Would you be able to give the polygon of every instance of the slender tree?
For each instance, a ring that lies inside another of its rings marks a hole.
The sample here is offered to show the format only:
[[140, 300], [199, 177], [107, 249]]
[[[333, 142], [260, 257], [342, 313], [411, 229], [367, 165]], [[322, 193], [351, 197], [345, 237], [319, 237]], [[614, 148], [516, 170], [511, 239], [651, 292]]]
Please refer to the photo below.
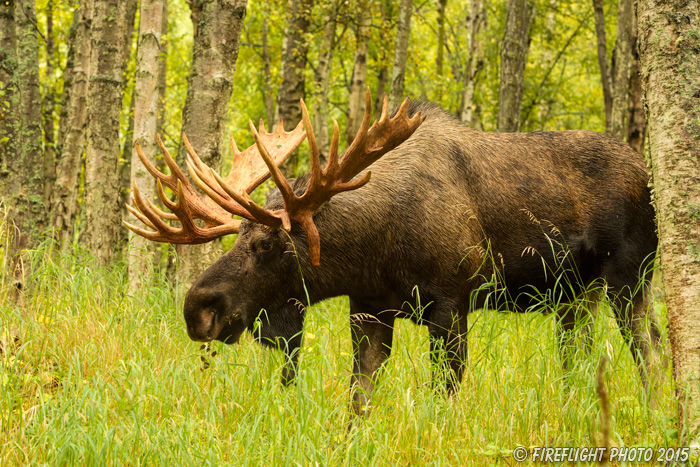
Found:
[[348, 117], [346, 129], [346, 141], [349, 145], [359, 129], [364, 109], [364, 102], [365, 90], [367, 79], [367, 58], [370, 35], [371, 15], [371, 0], [358, 0], [356, 14], [357, 21], [356, 30], [356, 45], [354, 59], [353, 71], [350, 86]]
[[[305, 95], [305, 71], [307, 59], [308, 42], [307, 38], [311, 15], [313, 0], [289, 0], [289, 13], [287, 19], [286, 34], [284, 40], [281, 68], [282, 72], [282, 82], [278, 90], [278, 114], [284, 121], [285, 130], [290, 131], [301, 121], [301, 114], [300, 101]], [[298, 162], [296, 151], [288, 160], [283, 168], [285, 175], [290, 176], [296, 173]]]
[[480, 73], [484, 67], [484, 49], [480, 37], [481, 31], [485, 29], [487, 18], [487, 10], [483, 0], [472, 0], [471, 4], [471, 8], [467, 17], [467, 36], [468, 56], [464, 78], [464, 82], [459, 114], [461, 121], [471, 125], [475, 125], [474, 100], [475, 87]]
[[642, 99], [643, 95], [642, 85], [640, 75], [640, 71], [638, 47], [637, 43], [638, 39], [637, 15], [636, 8], [633, 14], [632, 39], [632, 65], [629, 88], [628, 110], [627, 133], [626, 141], [640, 154], [644, 154], [644, 143], [646, 132], [646, 123]]
[[[141, 0], [139, 32], [134, 93], [133, 139], [130, 170], [131, 181], [139, 186], [143, 196], [150, 200], [154, 195], [154, 185], [152, 176], [147, 172], [139, 161], [136, 149], [136, 143], [149, 155], [157, 152], [156, 138], [159, 104], [159, 81], [163, 17], [166, 0]], [[132, 289], [138, 288], [150, 271], [153, 260], [149, 252], [153, 250], [153, 243], [130, 232], [129, 239], [129, 278]], [[135, 223], [138, 219], [132, 218], [130, 222]]]
[[0, 102], [1, 121], [0, 126], [0, 197], [9, 209], [9, 217], [16, 227], [11, 256], [26, 248], [34, 246], [39, 239], [45, 223], [45, 214], [43, 176], [42, 127], [41, 102], [39, 84], [38, 48], [35, 4], [33, 0], [18, 2], [3, 2], [0, 6], [0, 81], [4, 95]]
[[327, 10], [324, 19], [324, 33], [321, 42], [318, 61], [314, 76], [314, 127], [317, 135], [320, 157], [325, 161], [329, 145], [328, 110], [330, 75], [332, 64], [333, 54], [336, 44], [336, 26], [339, 4], [339, 0], [335, 0], [327, 5]]
[[632, 69], [634, 37], [632, 30], [634, 23], [634, 0], [620, 0], [618, 10], [617, 38], [613, 52], [612, 81], [612, 103], [610, 129], [610, 134], [617, 139], [624, 140], [627, 134], [628, 101], [630, 88], [630, 81]]
[[[220, 168], [224, 130], [224, 124], [233, 87], [234, 74], [243, 22], [246, 14], [247, 0], [193, 0], [191, 4], [193, 18], [197, 18], [192, 54], [192, 62], [185, 105], [183, 111], [183, 124], [182, 129], [204, 163], [218, 170]], [[181, 284], [188, 283], [219, 257], [221, 248], [219, 241], [202, 245], [177, 246], [178, 257], [177, 276]], [[181, 140], [177, 158], [181, 161], [185, 160], [186, 149]]]
[[697, 93], [700, 88], [700, 37], [697, 33], [697, 27], [700, 22], [700, 3], [681, 0], [666, 1], [640, 0], [638, 10], [641, 70], [649, 132], [648, 140], [651, 160], [659, 239], [659, 254], [666, 300], [676, 391], [679, 401], [680, 445], [700, 449], [700, 152], [700, 100]]
[[269, 24], [268, 26], [267, 11], [262, 20], [261, 47], [262, 51], [261, 51], [263, 62], [263, 89], [265, 108], [265, 120], [269, 126], [275, 122], [275, 116], [274, 99], [272, 85], [271, 63], [268, 40]]
[[612, 79], [608, 64], [607, 49], [607, 41], [605, 27], [605, 21], [603, 0], [593, 0], [594, 11], [597, 42], [597, 54], [601, 77], [601, 83], [603, 91], [606, 127], [606, 132], [609, 133], [611, 129], [612, 101]]
[[[166, 103], [166, 90], [168, 39], [168, 1], [164, 0], [163, 4], [161, 20], [160, 53], [158, 59], [159, 63], [158, 78], [158, 107], [157, 130], [157, 134], [163, 135], [165, 127]], [[162, 161], [163, 157], [159, 157], [157, 161]]]
[[[19, 135], [21, 127], [21, 120], [17, 111], [20, 105], [20, 92], [18, 88], [17, 77], [16, 29], [14, 4], [7, 2], [0, 2], [0, 86], [2, 86], [3, 97], [0, 101], [0, 198], [3, 204], [3, 208], [7, 209], [14, 204], [14, 195], [17, 191], [21, 176], [15, 163], [19, 149]], [[10, 211], [10, 220], [15, 222], [22, 209], [20, 204], [20, 210], [14, 209]], [[21, 240], [15, 236], [14, 242], [16, 246]]]
[[118, 165], [120, 149], [119, 144], [119, 123], [123, 92], [123, 77], [126, 64], [124, 58], [125, 31], [128, 27], [128, 6], [126, 2], [115, 0], [95, 0], [91, 34], [90, 73], [88, 91], [88, 110], [86, 163], [85, 176], [85, 208], [86, 216], [85, 243], [101, 264], [107, 264], [113, 259], [119, 239], [121, 225]]
[[610, 66], [607, 61], [607, 43], [605, 29], [605, 21], [602, 0], [593, 0], [596, 25], [597, 45], [597, 51], [604, 97], [606, 128], [607, 133], [618, 139], [624, 140], [628, 132], [627, 127], [629, 112], [629, 101], [632, 72], [634, 65], [634, 51], [636, 36], [633, 30], [635, 25], [634, 0], [621, 0], [618, 7], [616, 40]]
[[46, 20], [47, 24], [45, 46], [45, 80], [47, 84], [47, 88], [44, 93], [42, 101], [42, 108], [44, 143], [44, 168], [43, 172], [44, 188], [44, 205], [48, 206], [51, 191], [55, 174], [54, 122], [55, 100], [56, 91], [55, 87], [54, 70], [54, 64], [55, 56], [54, 52], [53, 9], [53, 1], [49, 0], [46, 9]]
[[381, 23], [376, 29], [378, 39], [377, 44], [377, 57], [374, 64], [377, 68], [377, 90], [374, 105], [375, 119], [379, 119], [382, 109], [383, 96], [387, 91], [387, 86], [390, 85], [389, 81], [390, 77], [389, 72], [389, 60], [391, 45], [391, 35], [392, 25], [391, 18], [392, 14], [391, 2], [387, 0], [383, 0], [378, 2], [381, 14]]
[[508, 0], [507, 5], [505, 30], [500, 52], [501, 60], [498, 106], [498, 120], [497, 127], [499, 132], [517, 132], [520, 128], [520, 114], [524, 84], [524, 72], [529, 50], [529, 33], [533, 10], [528, 0]]
[[437, 49], [436, 66], [436, 72], [438, 76], [443, 76], [445, 41], [445, 29], [447, 0], [438, 0], [438, 16], [437, 20], [438, 28]]
[[408, 56], [408, 47], [410, 35], [410, 27], [412, 12], [412, 0], [401, 0], [398, 15], [398, 20], [394, 60], [392, 71], [392, 77], [391, 90], [389, 98], [391, 108], [396, 108], [400, 104], [404, 97], [404, 86], [406, 65]]
[[89, 83], [91, 42], [90, 35], [93, 13], [93, 0], [81, 0], [75, 11], [70, 37], [68, 57], [64, 80], [64, 87], [59, 125], [59, 154], [57, 166], [57, 176], [50, 195], [50, 225], [55, 231], [55, 237], [64, 248], [71, 244], [74, 236], [74, 228], [78, 207], [78, 196], [79, 180], [84, 151], [86, 125], [87, 121], [87, 100]]

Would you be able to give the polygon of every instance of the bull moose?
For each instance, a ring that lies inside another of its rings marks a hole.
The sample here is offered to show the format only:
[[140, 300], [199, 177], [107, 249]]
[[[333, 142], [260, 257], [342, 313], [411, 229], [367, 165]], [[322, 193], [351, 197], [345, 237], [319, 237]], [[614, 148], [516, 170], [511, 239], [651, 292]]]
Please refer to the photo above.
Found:
[[[293, 378], [304, 318], [296, 305], [309, 305], [333, 296], [349, 295], [354, 362], [351, 385], [354, 410], [359, 413], [367, 406], [379, 370], [391, 352], [394, 319], [408, 317], [428, 327], [433, 355], [439, 355], [447, 370], [441, 384], [450, 392], [458, 387], [466, 364], [467, 316], [472, 309], [487, 308], [523, 312], [542, 309], [543, 297], [556, 304], [561, 329], [565, 334], [574, 328], [573, 314], [564, 304], [585, 295], [592, 305], [603, 297], [590, 295], [589, 286], [602, 280], [617, 322], [634, 356], [644, 386], [648, 391], [660, 373], [660, 335], [649, 293], [649, 262], [655, 255], [657, 240], [645, 161], [626, 144], [591, 131], [564, 131], [503, 134], [481, 132], [467, 127], [433, 104], [406, 100], [390, 117], [386, 95], [381, 116], [370, 128], [371, 96], [367, 89], [364, 119], [354, 140], [338, 158], [339, 129], [336, 122], [326, 167], [321, 169], [319, 151], [306, 107], [301, 103], [303, 119], [293, 131], [285, 132], [281, 122], [272, 134], [250, 125], [256, 143], [240, 153], [232, 140], [234, 163], [225, 179], [202, 162], [183, 134], [189, 156], [186, 163], [192, 180], [208, 197], [201, 196], [158, 140], [171, 174], [160, 173], [136, 146], [142, 162], [157, 181], [159, 197], [170, 212], [160, 210], [133, 186], [133, 212], [150, 230], [127, 224], [133, 232], [155, 241], [191, 244], [206, 242], [230, 233], [239, 233], [234, 246], [198, 278], [185, 297], [184, 314], [188, 334], [192, 340], [234, 342], [259, 319], [260, 334], [274, 342], [285, 341], [289, 359], [282, 378], [287, 383]], [[311, 173], [288, 181], [278, 168], [304, 139], [309, 139]], [[276, 184], [262, 208], [248, 195], [270, 175]], [[410, 311], [415, 288], [427, 306], [419, 316]], [[163, 184], [175, 193], [176, 201], [168, 199]]]

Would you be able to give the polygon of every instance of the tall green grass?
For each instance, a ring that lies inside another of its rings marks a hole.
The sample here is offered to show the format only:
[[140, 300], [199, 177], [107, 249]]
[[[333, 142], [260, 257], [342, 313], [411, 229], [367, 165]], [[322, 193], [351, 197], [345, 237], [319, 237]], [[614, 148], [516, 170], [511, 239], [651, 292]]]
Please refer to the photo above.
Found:
[[[672, 446], [678, 443], [670, 369], [664, 390], [665, 396], [657, 411], [649, 411], [635, 366], [607, 307], [603, 306], [594, 326], [594, 349], [590, 357], [581, 352], [571, 373], [565, 379], [558, 354], [552, 315], [475, 312], [470, 317], [469, 367], [459, 392], [447, 398], [433, 391], [427, 330], [402, 319], [397, 322], [393, 350], [367, 418], [357, 419], [350, 415], [348, 386], [352, 364], [347, 299], [331, 299], [309, 309], [297, 384], [287, 389], [280, 387], [282, 355], [259, 346], [247, 334], [238, 345], [212, 344], [217, 355], [206, 357], [210, 368], [203, 368], [201, 344], [189, 341], [181, 314], [182, 296], [163, 278], [130, 294], [123, 264], [109, 269], [94, 268], [88, 255], [76, 253], [64, 257], [47, 243], [40, 251], [30, 253], [31, 269], [21, 300], [12, 300], [12, 279], [4, 269], [0, 297], [0, 465], [329, 465], [333, 466], [464, 465], [515, 464], [509, 454], [515, 446], [592, 446], [599, 443], [600, 411], [595, 389], [595, 371], [602, 354], [611, 359], [605, 379], [611, 404], [612, 442], [622, 446]], [[664, 303], [655, 304], [665, 330]]]

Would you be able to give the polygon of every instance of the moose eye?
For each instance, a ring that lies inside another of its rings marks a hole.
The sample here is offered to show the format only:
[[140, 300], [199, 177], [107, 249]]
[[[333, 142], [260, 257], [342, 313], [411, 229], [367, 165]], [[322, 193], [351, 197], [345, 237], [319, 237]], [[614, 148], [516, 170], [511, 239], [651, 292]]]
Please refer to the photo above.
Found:
[[262, 239], [264, 240], [259, 241], [257, 246], [259, 251], [270, 251], [272, 248], [272, 243], [271, 241], [267, 239]]

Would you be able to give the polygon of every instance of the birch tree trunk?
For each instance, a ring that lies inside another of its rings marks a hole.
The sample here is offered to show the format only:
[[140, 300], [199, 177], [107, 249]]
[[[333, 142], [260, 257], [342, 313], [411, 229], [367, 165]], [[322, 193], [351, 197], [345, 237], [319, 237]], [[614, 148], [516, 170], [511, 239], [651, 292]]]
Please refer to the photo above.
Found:
[[[153, 199], [155, 190], [153, 179], [143, 166], [134, 148], [137, 143], [148, 156], [159, 152], [156, 142], [159, 102], [159, 81], [163, 17], [165, 0], [141, 0], [139, 34], [134, 92], [134, 120], [130, 176], [132, 184], [138, 185], [141, 193], [146, 199]], [[131, 290], [136, 290], [148, 279], [153, 262], [152, 253], [154, 243], [130, 231], [129, 238], [129, 277]], [[129, 223], [135, 224], [139, 221], [130, 213]]]
[[356, 49], [355, 50], [353, 71], [350, 86], [348, 117], [346, 129], [346, 143], [349, 145], [356, 135], [361, 123], [364, 109], [365, 97], [365, 91], [367, 79], [367, 58], [371, 18], [371, 0], [358, 0], [357, 5]]
[[[193, 43], [192, 62], [185, 105], [183, 111], [183, 131], [204, 163], [216, 170], [220, 169], [225, 120], [232, 91], [236, 60], [238, 55], [239, 41], [246, 12], [247, 0], [192, 0], [193, 18], [199, 18]], [[219, 257], [221, 252], [220, 242], [212, 242], [202, 245], [180, 245], [176, 247], [178, 254], [177, 277], [180, 284], [188, 284]], [[186, 150], [181, 141], [178, 153], [178, 161], [184, 161]]]
[[646, 123], [642, 99], [643, 93], [641, 80], [638, 48], [637, 15], [636, 10], [633, 13], [632, 38], [632, 61], [631, 74], [629, 88], [628, 111], [627, 134], [626, 141], [640, 154], [644, 154], [644, 143], [646, 131]]
[[[680, 446], [691, 446], [700, 451], [700, 406], [700, 91], [700, 35], [696, 32], [700, 21], [700, 3], [681, 0], [660, 1], [656, 0], [639, 0], [638, 11], [641, 67], [649, 132], [649, 142], [659, 238], [659, 253], [666, 299], [676, 392], [679, 400]], [[689, 433], [694, 433], [694, 438], [688, 439]]]
[[460, 104], [459, 115], [461, 120], [469, 125], [475, 126], [474, 113], [474, 96], [475, 88], [478, 77], [484, 66], [484, 52], [482, 43], [480, 39], [480, 33], [485, 28], [487, 19], [487, 11], [483, 0], [472, 0], [470, 13], [467, 18], [467, 28], [468, 34], [467, 41], [469, 54], [465, 71], [462, 98]]
[[392, 74], [391, 90], [389, 98], [390, 108], [394, 109], [398, 107], [404, 98], [404, 88], [406, 64], [408, 55], [408, 47], [410, 35], [410, 25], [412, 13], [412, 0], [401, 0], [398, 16], [397, 32], [394, 59]]
[[124, 35], [127, 28], [127, 3], [119, 0], [95, 0], [91, 35], [90, 74], [88, 90], [88, 114], [85, 182], [85, 209], [86, 215], [85, 244], [101, 264], [108, 264], [115, 256], [121, 228], [118, 163], [120, 150], [119, 143], [119, 123], [123, 92], [123, 77], [126, 64], [124, 58]]
[[[305, 71], [307, 60], [308, 41], [306, 37], [309, 27], [313, 0], [289, 0], [289, 14], [287, 18], [286, 34], [284, 40], [281, 68], [282, 72], [282, 82], [278, 91], [278, 114], [283, 119], [285, 130], [290, 131], [301, 121], [301, 113], [300, 100], [305, 96]], [[288, 178], [296, 173], [298, 165], [298, 154], [296, 150], [283, 166], [283, 171]]]
[[378, 27], [379, 41], [377, 45], [377, 58], [375, 62], [377, 69], [377, 88], [374, 103], [374, 118], [379, 119], [383, 103], [383, 96], [387, 91], [387, 86], [389, 84], [389, 58], [391, 45], [391, 7], [390, 2], [383, 0], [378, 3], [381, 12], [382, 24]]
[[21, 250], [35, 246], [39, 239], [45, 222], [45, 207], [44, 203], [41, 100], [39, 85], [38, 50], [35, 3], [31, 1], [3, 2], [0, 6], [0, 80], [3, 84], [4, 95], [0, 102], [1, 121], [0, 128], [0, 196], [9, 210], [9, 220], [16, 226], [11, 247], [10, 255], [14, 260]]
[[265, 105], [265, 120], [268, 125], [273, 125], [275, 122], [274, 104], [272, 84], [271, 63], [268, 41], [268, 30], [269, 28], [266, 15], [262, 20], [262, 41], [263, 75], [263, 90]]
[[64, 85], [64, 93], [61, 113], [62, 117], [59, 123], [59, 136], [60, 154], [57, 166], [57, 175], [50, 197], [50, 225], [55, 231], [54, 236], [64, 250], [73, 243], [75, 220], [78, 208], [78, 193], [79, 179], [84, 151], [87, 116], [87, 96], [89, 83], [91, 42], [90, 34], [93, 12], [93, 0], [81, 0], [74, 14], [74, 30], [69, 47], [68, 63], [65, 76], [69, 86]]
[[520, 114], [524, 82], [524, 72], [529, 49], [529, 33], [533, 10], [528, 0], [507, 0], [507, 7], [505, 31], [500, 51], [501, 62], [498, 107], [498, 120], [497, 127], [499, 132], [517, 132], [520, 128]]
[[[163, 0], [162, 14], [161, 19], [160, 52], [158, 59], [159, 63], [158, 78], [158, 112], [156, 133], [162, 137], [165, 129], [166, 104], [166, 89], [167, 67], [168, 39], [167, 40], [168, 30], [168, 0]], [[163, 161], [162, 165], [165, 166], [162, 154], [157, 160]], [[160, 155], [160, 150], [156, 154]]]
[[620, 140], [624, 140], [627, 133], [628, 100], [630, 87], [630, 80], [632, 68], [633, 50], [633, 35], [632, 30], [634, 23], [634, 0], [620, 0], [618, 11], [617, 38], [613, 52], [612, 81], [612, 103], [610, 129], [610, 134]]
[[[16, 164], [20, 145], [19, 136], [21, 128], [21, 121], [18, 110], [20, 106], [20, 92], [17, 79], [17, 58], [16, 47], [17, 39], [14, 4], [7, 2], [0, 2], [0, 81], [3, 85], [4, 96], [0, 101], [0, 199], [3, 209], [9, 210], [9, 220], [15, 224], [19, 221], [18, 216], [23, 212], [14, 208], [15, 196], [21, 182], [21, 175]], [[11, 232], [13, 236], [10, 257], [14, 257], [21, 241], [21, 227], [17, 225], [18, 229]]]
[[48, 206], [51, 191], [55, 174], [54, 120], [55, 102], [54, 56], [53, 23], [53, 1], [49, 0], [46, 9], [46, 18], [47, 26], [45, 47], [46, 51], [45, 66], [45, 74], [47, 86], [42, 103], [42, 108], [44, 143], [44, 163], [43, 174], [44, 186], [43, 201], [45, 206]]
[[612, 93], [612, 78], [608, 67], [607, 46], [603, 0], [593, 0], [597, 43], [597, 54], [601, 77], [601, 83], [603, 92], [605, 113], [606, 133], [610, 134], [612, 127], [612, 120], [611, 120], [613, 100]]
[[[438, 77], [443, 77], [444, 63], [445, 39], [445, 12], [447, 4], [447, 0], [438, 0], [437, 22], [438, 28], [437, 48], [436, 67], [436, 73]], [[437, 90], [437, 102], [440, 102], [442, 94], [442, 86], [439, 86]]]
[[330, 142], [328, 123], [328, 97], [333, 54], [336, 43], [336, 24], [338, 9], [338, 3], [335, 1], [328, 6], [328, 11], [324, 19], [324, 33], [321, 42], [317, 67], [315, 71], [314, 82], [314, 127], [318, 142], [318, 146], [322, 163], [326, 160]]

